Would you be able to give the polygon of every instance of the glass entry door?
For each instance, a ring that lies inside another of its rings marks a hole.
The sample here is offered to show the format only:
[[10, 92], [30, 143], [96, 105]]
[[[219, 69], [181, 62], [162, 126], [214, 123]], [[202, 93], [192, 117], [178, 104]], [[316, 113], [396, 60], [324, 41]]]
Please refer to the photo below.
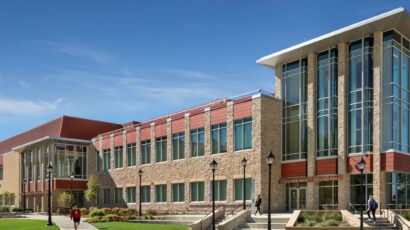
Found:
[[289, 206], [291, 210], [301, 209], [305, 209], [306, 205], [306, 188], [290, 188], [289, 191]]

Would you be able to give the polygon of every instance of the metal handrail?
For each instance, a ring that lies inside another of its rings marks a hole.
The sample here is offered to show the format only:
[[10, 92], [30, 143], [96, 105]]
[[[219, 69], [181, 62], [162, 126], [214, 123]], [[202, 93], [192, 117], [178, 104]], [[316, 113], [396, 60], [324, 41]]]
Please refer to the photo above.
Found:
[[410, 228], [410, 226], [400, 218], [396, 211], [392, 211], [389, 209], [388, 208], [386, 209], [389, 214], [390, 212], [391, 211], [393, 215], [394, 216], [394, 220], [393, 220], [397, 227], [397, 224], [395, 223], [400, 222], [402, 223], [400, 224], [407, 226], [405, 227]]
[[237, 206], [235, 207], [226, 215], [225, 216], [226, 219], [228, 216], [233, 216], [235, 212], [238, 208], [241, 208], [241, 206]]
[[[208, 212], [205, 216], [200, 219], [201, 230], [203, 230], [202, 225], [203, 220], [211, 214], [213, 213], [213, 211], [209, 211], [211, 212]], [[224, 209], [224, 205], [216, 205], [215, 208], [215, 210], [219, 208], [219, 207], [223, 207]]]
[[350, 207], [354, 210], [354, 214], [355, 212], [356, 214], [357, 210], [353, 205], [353, 204], [349, 202], [348, 205]]

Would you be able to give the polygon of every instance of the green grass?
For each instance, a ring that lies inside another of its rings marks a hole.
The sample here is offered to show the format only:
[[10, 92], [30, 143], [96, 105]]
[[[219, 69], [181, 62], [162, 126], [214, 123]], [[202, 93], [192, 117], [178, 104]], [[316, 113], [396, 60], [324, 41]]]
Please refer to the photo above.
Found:
[[54, 226], [46, 226], [47, 222], [48, 221], [43, 220], [15, 219], [0, 219], [0, 229], [8, 229], [29, 230], [59, 230], [59, 229], [54, 223]]
[[92, 223], [92, 225], [96, 227], [100, 230], [151, 230], [188, 230], [188, 226], [171, 225], [155, 224], [136, 223], [122, 222], [101, 222], [97, 223]]

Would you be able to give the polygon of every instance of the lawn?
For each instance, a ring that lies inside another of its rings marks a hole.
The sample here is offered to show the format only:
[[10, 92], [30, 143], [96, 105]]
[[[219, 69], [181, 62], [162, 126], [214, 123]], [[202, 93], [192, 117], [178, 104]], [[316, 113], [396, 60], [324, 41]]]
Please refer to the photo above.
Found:
[[4, 230], [8, 229], [29, 230], [59, 230], [59, 228], [55, 225], [51, 227], [46, 226], [47, 222], [48, 221], [43, 220], [39, 220], [21, 219], [0, 219], [0, 229], [4, 229]]
[[138, 223], [120, 222], [101, 222], [97, 223], [91, 223], [100, 230], [152, 230], [188, 230], [188, 226], [173, 225], [153, 224]]

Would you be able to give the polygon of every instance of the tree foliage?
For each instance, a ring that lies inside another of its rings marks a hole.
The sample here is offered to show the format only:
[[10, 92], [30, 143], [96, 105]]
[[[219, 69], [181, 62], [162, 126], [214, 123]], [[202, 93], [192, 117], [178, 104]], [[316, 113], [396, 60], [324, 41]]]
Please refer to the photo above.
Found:
[[67, 192], [64, 192], [59, 195], [58, 200], [57, 200], [60, 207], [69, 207], [71, 206], [72, 196], [73, 198], [72, 194], [71, 194]]
[[87, 185], [88, 189], [85, 192], [85, 196], [88, 202], [93, 202], [97, 201], [98, 197], [98, 193], [100, 189], [100, 184], [99, 184], [95, 175], [90, 175], [88, 181]]

